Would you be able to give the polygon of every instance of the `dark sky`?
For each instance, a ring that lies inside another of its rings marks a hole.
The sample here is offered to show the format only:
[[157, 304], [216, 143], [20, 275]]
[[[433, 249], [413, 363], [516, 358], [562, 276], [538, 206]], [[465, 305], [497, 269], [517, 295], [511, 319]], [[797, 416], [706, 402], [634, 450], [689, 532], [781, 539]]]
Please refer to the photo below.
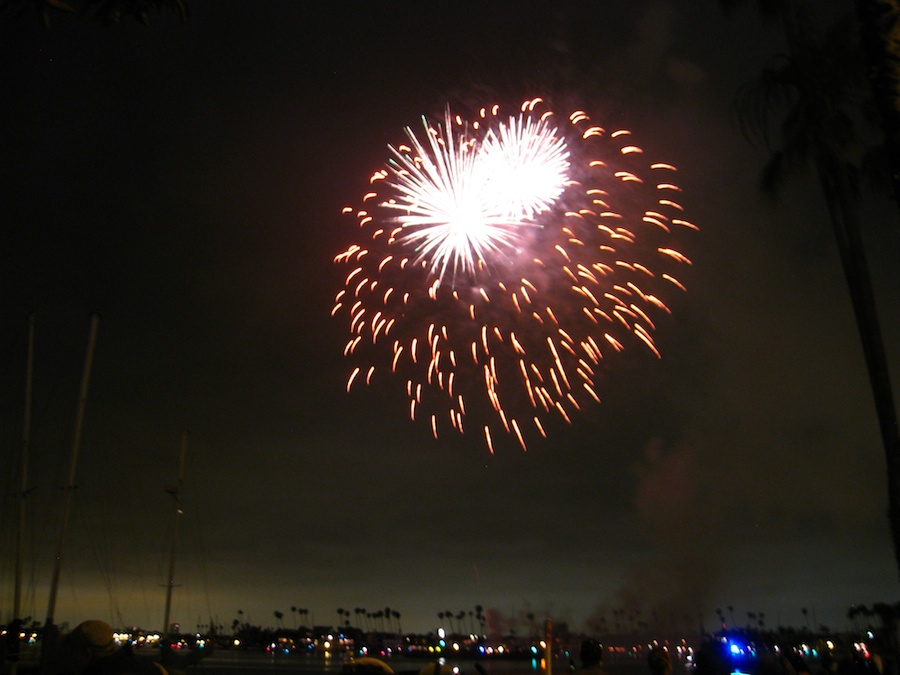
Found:
[[[75, 622], [91, 617], [147, 626], [161, 625], [174, 504], [163, 488], [176, 482], [180, 432], [190, 432], [173, 617], [185, 626], [241, 618], [273, 626], [273, 612], [305, 607], [317, 623], [335, 622], [337, 607], [398, 610], [405, 630], [432, 630], [439, 612], [492, 608], [495, 616], [548, 615], [576, 626], [619, 607], [711, 624], [716, 607], [765, 613], [769, 625], [813, 622], [840, 627], [850, 604], [896, 600], [898, 577], [887, 530], [884, 462], [858, 339], [824, 205], [812, 181], [800, 177], [775, 203], [759, 195], [756, 181], [766, 153], [741, 139], [729, 110], [734, 91], [780, 48], [777, 30], [764, 27], [750, 7], [727, 16], [714, 0], [460, 3], [248, 2], [193, 0], [188, 24], [166, 17], [114, 25], [58, 14], [45, 31], [32, 13], [2, 15], [2, 228], [0, 302], [3, 509], [3, 619], [10, 613], [16, 457], [21, 446], [27, 316], [35, 314], [36, 343], [25, 614], [43, 620], [91, 311], [101, 316], [56, 619]], [[685, 236], [681, 249], [695, 262], [658, 338], [662, 360], [645, 353], [620, 361], [603, 379], [603, 403], [524, 452], [510, 444], [489, 455], [479, 435], [432, 439], [429, 426], [409, 423], [402, 399], [387, 387], [345, 391], [344, 324], [328, 315], [346, 272], [331, 261], [357, 234], [340, 209], [359, 200], [406, 126], [449, 105], [500, 102], [510, 108], [538, 94], [588, 111], [601, 123], [630, 129], [647, 153], [678, 166], [684, 206], [701, 231]], [[884, 199], [867, 198], [863, 213], [894, 382], [899, 381], [900, 289], [896, 212]]]

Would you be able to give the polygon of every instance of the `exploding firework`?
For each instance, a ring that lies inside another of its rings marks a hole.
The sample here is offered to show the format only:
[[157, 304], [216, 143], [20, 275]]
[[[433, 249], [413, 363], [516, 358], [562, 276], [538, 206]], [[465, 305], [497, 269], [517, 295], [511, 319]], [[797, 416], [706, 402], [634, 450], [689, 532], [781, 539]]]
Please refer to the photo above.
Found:
[[411, 419], [426, 419], [436, 439], [445, 430], [480, 433], [492, 453], [500, 435], [512, 436], [525, 450], [529, 437], [545, 434], [553, 417], [571, 423], [575, 411], [600, 402], [599, 381], [610, 356], [638, 347], [660, 355], [652, 336], [659, 318], [670, 312], [663, 299], [671, 289], [684, 290], [676, 271], [690, 261], [671, 245], [680, 231], [697, 229], [684, 217], [671, 164], [648, 162], [628, 131], [602, 129], [580, 110], [560, 119], [538, 98], [524, 103], [514, 115], [501, 115], [499, 106], [482, 110], [469, 121], [447, 112], [441, 125], [424, 120], [420, 133], [407, 128], [407, 143], [391, 148], [387, 166], [373, 175], [362, 208], [345, 208], [359, 223], [361, 240], [334, 258], [350, 268], [331, 313], [347, 317], [350, 337], [343, 353], [354, 362], [346, 387], [387, 378], [405, 387]]

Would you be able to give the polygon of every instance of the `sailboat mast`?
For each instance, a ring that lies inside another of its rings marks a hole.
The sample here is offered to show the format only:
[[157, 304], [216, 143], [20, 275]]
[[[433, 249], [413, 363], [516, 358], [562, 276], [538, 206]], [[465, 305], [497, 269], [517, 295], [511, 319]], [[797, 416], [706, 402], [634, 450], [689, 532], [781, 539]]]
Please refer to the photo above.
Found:
[[187, 432], [182, 432], [181, 443], [178, 481], [172, 493], [176, 502], [168, 577], [166, 587], [167, 589], [163, 629], [163, 633], [168, 635], [170, 623], [172, 593], [174, 586], [174, 572], [180, 519], [183, 514], [182, 496], [184, 477], [184, 472], [187, 444]]
[[18, 525], [16, 543], [16, 559], [14, 587], [13, 620], [17, 621], [22, 618], [21, 603], [22, 580], [24, 565], [24, 535], [26, 527], [26, 499], [28, 491], [28, 466], [30, 450], [31, 419], [34, 343], [34, 316], [30, 315], [28, 325], [28, 340], [26, 370], [25, 398], [21, 466], [21, 479], [19, 499]]
[[87, 351], [81, 383], [72, 448], [70, 458], [68, 482], [65, 489], [65, 498], [61, 521], [58, 544], [51, 583], [46, 622], [46, 626], [52, 626], [54, 622], [55, 608], [60, 575], [62, 554], [71, 506], [72, 496], [76, 486], [75, 482], [78, 456], [82, 432], [83, 421], [99, 321], [98, 314], [92, 314], [90, 318], [90, 325]]

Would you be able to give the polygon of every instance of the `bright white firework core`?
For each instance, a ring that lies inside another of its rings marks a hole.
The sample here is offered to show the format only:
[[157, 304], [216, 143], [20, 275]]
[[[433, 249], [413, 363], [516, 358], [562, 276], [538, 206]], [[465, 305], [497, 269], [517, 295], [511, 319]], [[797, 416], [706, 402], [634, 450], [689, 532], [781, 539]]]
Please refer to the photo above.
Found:
[[509, 217], [520, 221], [533, 218], [537, 214], [547, 210], [558, 199], [564, 188], [569, 167], [569, 154], [562, 139], [556, 137], [556, 130], [548, 126], [546, 122], [520, 116], [510, 117], [508, 124], [500, 124], [497, 133], [490, 129], [481, 148], [480, 154], [488, 190], [498, 197], [498, 206], [507, 208]]
[[416, 249], [419, 261], [425, 261], [433, 273], [443, 277], [447, 270], [472, 273], [480, 261], [490, 262], [493, 256], [505, 256], [517, 250], [527, 229], [536, 226], [535, 216], [550, 209], [562, 193], [568, 180], [569, 154], [565, 142], [549, 122], [521, 115], [486, 131], [480, 141], [464, 126], [454, 135], [449, 111], [443, 128], [434, 129], [423, 119], [427, 141], [425, 146], [408, 127], [406, 131], [411, 144], [409, 153], [390, 147], [395, 157], [390, 166], [392, 178], [389, 182], [398, 192], [397, 197], [383, 206], [404, 212], [396, 219], [403, 229], [397, 240]]

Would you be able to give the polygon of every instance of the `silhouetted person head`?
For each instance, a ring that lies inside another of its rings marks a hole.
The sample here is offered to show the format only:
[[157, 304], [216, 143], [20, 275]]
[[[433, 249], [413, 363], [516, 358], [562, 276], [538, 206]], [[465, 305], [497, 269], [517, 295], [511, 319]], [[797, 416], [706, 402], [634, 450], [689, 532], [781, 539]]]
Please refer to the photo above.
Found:
[[654, 646], [650, 651], [648, 655], [648, 666], [652, 675], [671, 675], [673, 667], [669, 653], [663, 646]]
[[732, 670], [728, 661], [724, 653], [722, 644], [715, 640], [708, 640], [700, 646], [695, 655], [695, 671], [696, 675], [730, 675]]
[[118, 646], [115, 640], [112, 626], [100, 620], [90, 620], [81, 623], [69, 633], [61, 638], [50, 658], [49, 671], [54, 674], [61, 675], [79, 673], [93, 662], [107, 657], [115, 653]]
[[791, 666], [787, 660], [777, 654], [770, 652], [765, 652], [760, 655], [757, 667], [757, 675], [794, 675], [791, 670]]
[[602, 665], [603, 659], [603, 645], [592, 639], [587, 639], [582, 642], [580, 653], [580, 658], [583, 668], [596, 668]]

